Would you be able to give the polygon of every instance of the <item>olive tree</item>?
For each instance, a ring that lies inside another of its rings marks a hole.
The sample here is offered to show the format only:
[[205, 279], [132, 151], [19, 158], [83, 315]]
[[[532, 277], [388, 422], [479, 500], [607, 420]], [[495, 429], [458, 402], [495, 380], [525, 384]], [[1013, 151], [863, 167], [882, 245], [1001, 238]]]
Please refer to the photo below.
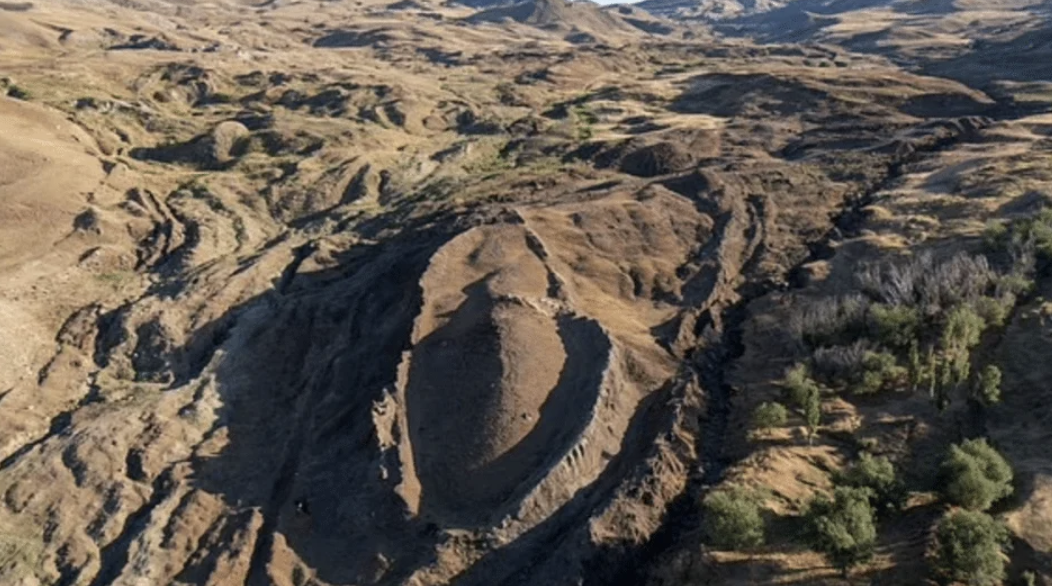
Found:
[[761, 546], [765, 539], [765, 524], [761, 511], [760, 502], [756, 495], [743, 489], [737, 488], [710, 493], [703, 501], [703, 525], [710, 544], [717, 548], [731, 550], [746, 550]]
[[933, 572], [937, 578], [946, 583], [962, 583], [974, 586], [994, 586], [1001, 583], [1005, 576], [1005, 562], [1004, 551], [1008, 543], [1008, 532], [1003, 525], [985, 513], [965, 510], [957, 510], [946, 515], [937, 526], [930, 560]]
[[984, 511], [990, 508], [993, 503], [1011, 494], [1012, 490], [1013, 471], [1007, 460], [982, 438], [964, 441], [961, 445], [952, 445], [950, 451], [942, 466], [943, 495], [952, 503], [974, 511]]
[[822, 495], [815, 498], [810, 505], [806, 517], [811, 546], [825, 557], [846, 576], [851, 568], [869, 560], [873, 555], [877, 538], [877, 530], [874, 510], [870, 501], [872, 493], [869, 489], [848, 487], [836, 487], [832, 500]]

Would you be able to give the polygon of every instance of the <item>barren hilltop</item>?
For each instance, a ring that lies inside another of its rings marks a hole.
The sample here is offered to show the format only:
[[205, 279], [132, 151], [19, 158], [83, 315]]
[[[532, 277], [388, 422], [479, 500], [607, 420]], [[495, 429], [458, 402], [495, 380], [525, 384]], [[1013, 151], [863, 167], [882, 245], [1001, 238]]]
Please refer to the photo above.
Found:
[[1035, 0], [649, 0], [634, 6], [552, 0], [445, 2], [434, 0], [36, 0], [0, 3], [0, 230], [0, 584], [16, 586], [274, 585], [289, 586], [665, 586], [722, 584], [1052, 584], [1052, 3]]

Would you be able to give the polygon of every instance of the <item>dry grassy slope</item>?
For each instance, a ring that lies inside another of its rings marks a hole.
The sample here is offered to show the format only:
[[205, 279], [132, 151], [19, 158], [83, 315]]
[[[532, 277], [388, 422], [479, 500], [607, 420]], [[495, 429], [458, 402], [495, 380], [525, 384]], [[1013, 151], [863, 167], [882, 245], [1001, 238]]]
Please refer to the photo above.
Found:
[[4, 88], [26, 99], [0, 99], [0, 514], [0, 583], [23, 584], [600, 584], [635, 578], [665, 537], [683, 538], [667, 507], [693, 514], [703, 475], [717, 476], [725, 449], [725, 381], [746, 302], [763, 303], [826, 236], [836, 213], [939, 141], [961, 137], [993, 103], [985, 94], [955, 82], [906, 73], [878, 58], [840, 53], [833, 69], [826, 49], [684, 40], [705, 34], [624, 11], [555, 10], [555, 28], [508, 20], [474, 23], [471, 9], [427, 3], [268, 3], [248, 10], [238, 2], [68, 2], [1, 10]]
[[1025, 107], [1049, 103], [1048, 51], [1051, 34], [1048, 25], [1051, 7], [1047, 0], [950, 0], [937, 2], [912, 0], [796, 0], [785, 2], [751, 2], [648, 0], [638, 6], [655, 14], [672, 18], [711, 22], [720, 33], [770, 42], [801, 42], [830, 44], [854, 51], [886, 56], [911, 69], [958, 80]]

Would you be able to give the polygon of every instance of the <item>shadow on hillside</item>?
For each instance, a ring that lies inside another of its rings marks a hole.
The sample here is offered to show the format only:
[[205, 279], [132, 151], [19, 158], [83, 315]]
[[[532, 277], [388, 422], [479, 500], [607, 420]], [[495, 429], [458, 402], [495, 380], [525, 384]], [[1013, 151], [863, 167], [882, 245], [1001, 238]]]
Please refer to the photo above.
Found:
[[192, 560], [175, 580], [202, 584], [229, 552], [239, 532], [249, 531], [254, 509], [262, 514], [247, 584], [272, 584], [266, 570], [274, 552], [287, 545], [319, 579], [329, 583], [353, 583], [382, 576], [395, 579], [402, 570], [426, 564], [434, 552], [435, 527], [411, 517], [393, 489], [399, 482], [396, 456], [379, 450], [373, 425], [374, 408], [394, 382], [403, 351], [408, 347], [414, 318], [420, 303], [419, 279], [433, 253], [451, 236], [444, 229], [409, 230], [385, 244], [352, 247], [329, 268], [312, 274], [285, 274], [271, 291], [242, 303], [225, 318], [227, 331], [220, 336], [208, 325], [199, 330], [206, 340], [192, 339], [187, 346], [209, 345], [231, 349], [214, 362], [216, 386], [222, 401], [215, 432], [228, 437], [220, 453], [194, 460], [194, 488], [222, 497], [235, 513], [213, 529], [215, 542], [204, 558]]

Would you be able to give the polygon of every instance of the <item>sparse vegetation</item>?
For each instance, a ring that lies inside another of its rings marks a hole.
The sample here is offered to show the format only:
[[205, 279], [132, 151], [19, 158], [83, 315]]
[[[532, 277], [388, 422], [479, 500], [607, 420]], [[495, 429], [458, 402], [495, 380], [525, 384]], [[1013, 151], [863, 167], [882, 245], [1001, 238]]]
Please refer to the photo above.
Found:
[[731, 489], [714, 492], [707, 496], [703, 503], [703, 515], [704, 527], [709, 543], [715, 547], [730, 550], [749, 550], [763, 545], [765, 538], [765, 526], [760, 507], [760, 501], [756, 495], [743, 489]]
[[1004, 551], [1008, 543], [1008, 533], [1003, 525], [985, 513], [965, 510], [957, 510], [946, 515], [937, 526], [934, 546], [930, 557], [934, 576], [944, 584], [959, 583], [977, 586], [994, 586], [1001, 583], [1005, 577], [1005, 560]]
[[877, 537], [877, 530], [874, 510], [870, 501], [873, 492], [865, 488], [837, 487], [832, 499], [822, 495], [817, 496], [810, 504], [806, 517], [808, 532], [812, 548], [826, 556], [830, 563], [847, 575], [850, 569], [869, 560], [874, 553]]
[[984, 511], [990, 508], [994, 502], [1011, 494], [1013, 475], [1011, 467], [1004, 457], [988, 444], [985, 439], [973, 439], [951, 447], [948, 455], [942, 466], [943, 492], [947, 500], [952, 503], [974, 511]]

